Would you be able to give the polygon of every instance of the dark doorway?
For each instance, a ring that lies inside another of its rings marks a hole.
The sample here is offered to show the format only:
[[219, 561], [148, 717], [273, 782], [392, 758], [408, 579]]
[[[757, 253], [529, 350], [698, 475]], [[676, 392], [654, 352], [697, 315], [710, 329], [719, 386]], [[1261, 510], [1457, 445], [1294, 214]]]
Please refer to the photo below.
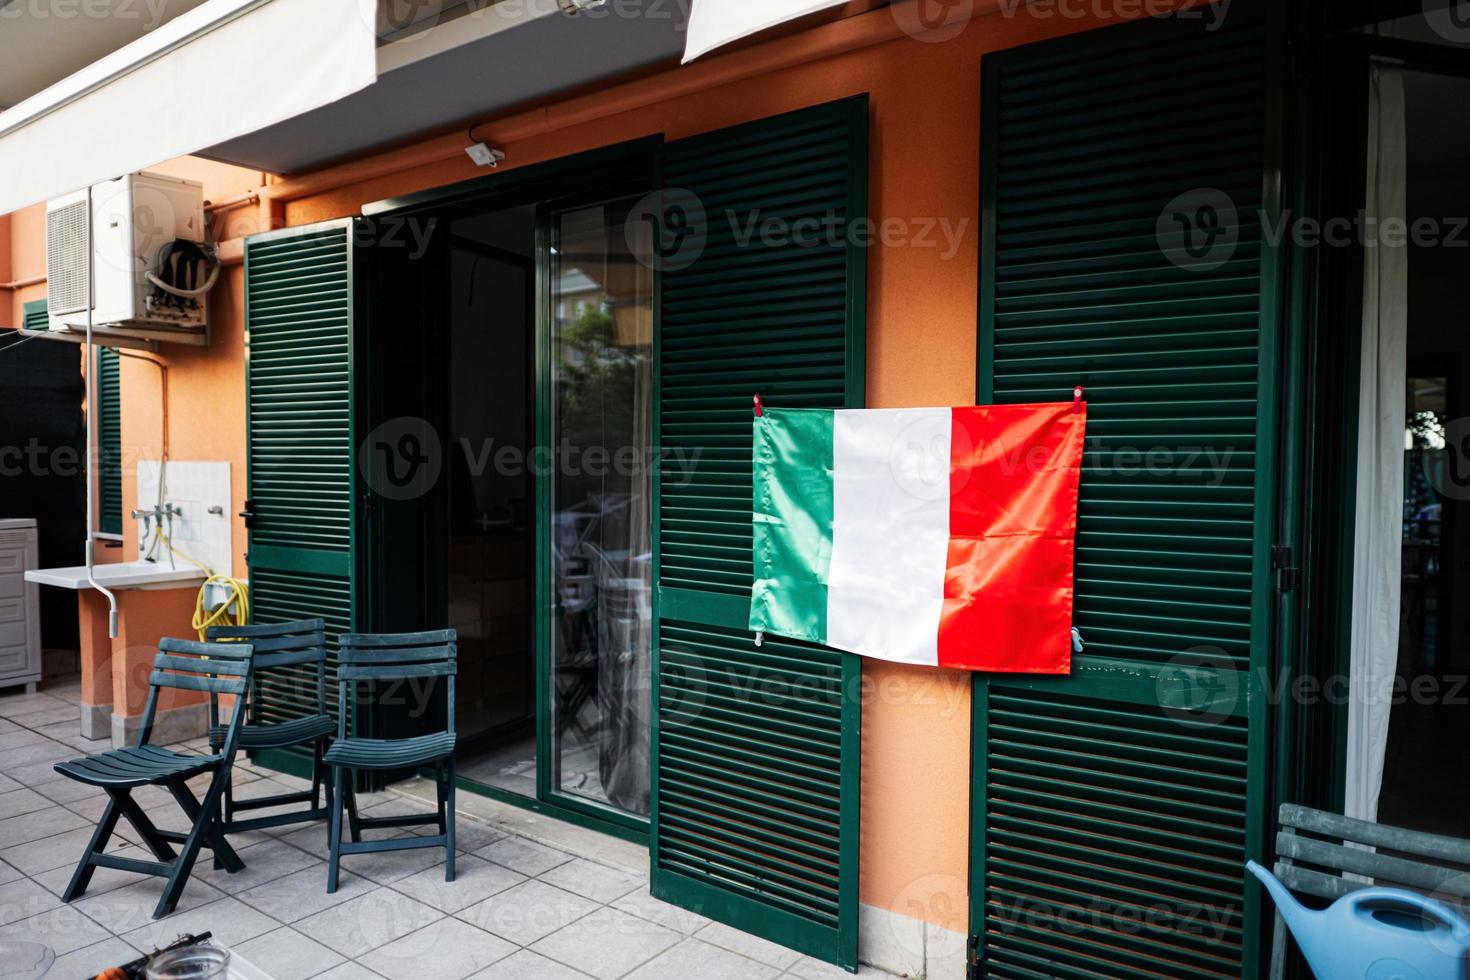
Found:
[[447, 623], [459, 634], [459, 674], [457, 688], [458, 770], [472, 781], [533, 797], [536, 793], [536, 672], [532, 606], [534, 555], [533, 475], [527, 461], [532, 441], [533, 346], [536, 273], [536, 214], [534, 206], [520, 206], [459, 218], [449, 223], [446, 375], [447, 413], [444, 428], [447, 461]]

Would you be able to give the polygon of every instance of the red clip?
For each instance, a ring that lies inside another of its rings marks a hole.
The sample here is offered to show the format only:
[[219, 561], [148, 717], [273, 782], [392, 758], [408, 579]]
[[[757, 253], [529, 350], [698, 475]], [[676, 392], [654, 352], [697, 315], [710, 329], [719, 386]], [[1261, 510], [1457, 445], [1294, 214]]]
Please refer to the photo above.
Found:
[[1074, 396], [1073, 409], [1074, 413], [1080, 413], [1082, 410], [1082, 403], [1084, 392], [1083, 386], [1075, 386], [1073, 394]]
[[757, 394], [753, 396], [754, 412], [755, 417], [759, 418], [763, 416], [763, 403], [760, 395]]

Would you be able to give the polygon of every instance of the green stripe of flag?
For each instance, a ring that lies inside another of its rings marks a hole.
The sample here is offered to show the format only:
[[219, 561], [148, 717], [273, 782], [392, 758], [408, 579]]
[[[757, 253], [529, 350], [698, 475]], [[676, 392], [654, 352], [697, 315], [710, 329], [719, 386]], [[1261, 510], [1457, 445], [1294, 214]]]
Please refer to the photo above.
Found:
[[828, 581], [833, 541], [833, 412], [829, 410], [790, 410], [768, 410], [754, 421], [753, 474], [753, 540], [755, 577], [749, 628], [825, 643], [827, 632]]

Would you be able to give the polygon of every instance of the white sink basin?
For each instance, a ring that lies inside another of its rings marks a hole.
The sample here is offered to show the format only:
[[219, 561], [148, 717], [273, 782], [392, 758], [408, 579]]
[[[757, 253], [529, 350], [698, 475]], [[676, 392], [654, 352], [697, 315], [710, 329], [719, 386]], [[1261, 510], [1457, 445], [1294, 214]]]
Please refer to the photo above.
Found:
[[[206, 577], [204, 572], [192, 565], [182, 561], [172, 568], [166, 563], [136, 561], [95, 565], [94, 570], [96, 581], [110, 589], [165, 588], [197, 587]], [[91, 589], [85, 566], [34, 570], [25, 572], [25, 579], [30, 582], [75, 590]]]

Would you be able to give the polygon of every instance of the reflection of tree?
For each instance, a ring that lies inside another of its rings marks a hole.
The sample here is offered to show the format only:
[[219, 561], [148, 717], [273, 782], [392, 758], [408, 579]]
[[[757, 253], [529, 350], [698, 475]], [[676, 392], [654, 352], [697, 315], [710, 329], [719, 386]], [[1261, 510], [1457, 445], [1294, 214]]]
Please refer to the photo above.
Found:
[[635, 392], [641, 374], [646, 370], [647, 352], [645, 346], [618, 346], [616, 318], [606, 298], [577, 304], [573, 317], [560, 328], [558, 340], [558, 371], [560, 383], [560, 435], [576, 446], [602, 448], [613, 454], [625, 446], [642, 446], [642, 440], [636, 437]]

